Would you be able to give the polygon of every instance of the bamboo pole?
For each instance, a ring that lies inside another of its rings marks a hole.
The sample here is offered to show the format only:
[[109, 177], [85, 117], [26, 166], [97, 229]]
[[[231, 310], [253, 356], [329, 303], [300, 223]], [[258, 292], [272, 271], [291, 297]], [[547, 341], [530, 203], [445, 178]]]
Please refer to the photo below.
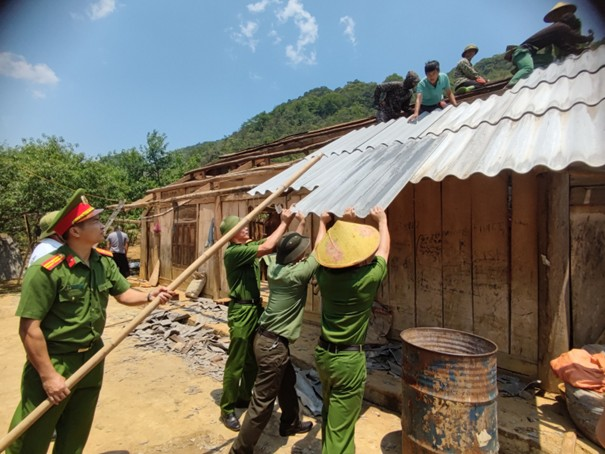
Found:
[[[168, 290], [175, 290], [194, 272], [206, 261], [223, 247], [232, 237], [278, 197], [296, 180], [322, 158], [323, 154], [318, 154], [310, 160], [281, 186], [258, 206], [244, 217], [239, 223], [223, 236], [200, 256], [172, 282], [168, 286]], [[71, 376], [66, 380], [66, 384], [70, 390], [110, 353], [113, 349], [123, 341], [132, 330], [148, 317], [151, 312], [161, 303], [160, 297], [156, 297], [119, 333], [115, 340], [108, 340], [106, 344]], [[0, 440], [0, 452], [2, 452], [16, 440], [47, 411], [54, 405], [47, 399], [40, 404], [24, 419]]]

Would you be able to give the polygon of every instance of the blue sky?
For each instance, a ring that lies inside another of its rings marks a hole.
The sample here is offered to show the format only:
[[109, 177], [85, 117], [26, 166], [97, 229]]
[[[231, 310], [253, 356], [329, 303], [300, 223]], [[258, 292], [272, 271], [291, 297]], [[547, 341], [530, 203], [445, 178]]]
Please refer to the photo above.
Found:
[[[507, 44], [519, 43], [546, 25], [541, 19], [556, 2], [541, 0], [492, 0], [455, 2], [448, 0], [431, 0], [429, 13], [422, 14], [423, 3], [404, 0], [66, 0], [8, 0], [0, 10], [0, 143], [11, 146], [20, 144], [22, 138], [40, 138], [43, 134], [60, 136], [89, 156], [146, 145], [146, 134], [154, 129], [167, 136], [169, 150], [226, 137], [255, 115], [320, 86], [339, 88], [349, 81], [380, 82], [393, 73], [405, 74], [410, 68], [422, 74], [424, 61], [437, 58], [446, 72], [455, 65], [465, 44], [476, 43], [481, 50], [476, 60], [502, 52]], [[583, 20], [583, 33], [592, 28], [598, 38], [605, 36], [602, 18], [587, 0], [577, 0], [577, 15]], [[457, 13], [453, 5], [464, 5]]]

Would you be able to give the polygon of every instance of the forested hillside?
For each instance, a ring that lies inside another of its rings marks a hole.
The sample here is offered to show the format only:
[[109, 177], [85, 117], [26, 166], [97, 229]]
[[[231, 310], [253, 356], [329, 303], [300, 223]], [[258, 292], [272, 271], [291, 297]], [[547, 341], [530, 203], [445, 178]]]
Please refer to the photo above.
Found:
[[[247, 121], [233, 134], [217, 141], [207, 142], [176, 150], [168, 151], [169, 137], [155, 130], [147, 134], [145, 145], [91, 158], [76, 150], [76, 146], [59, 137], [45, 136], [39, 139], [26, 139], [21, 145], [13, 147], [0, 144], [0, 191], [3, 195], [0, 199], [0, 232], [10, 233], [25, 248], [28, 241], [25, 230], [25, 213], [32, 229], [45, 212], [60, 208], [74, 189], [81, 187], [86, 190], [92, 203], [97, 206], [115, 204], [119, 200], [134, 201], [142, 197], [148, 189], [165, 185], [178, 179], [187, 171], [201, 166], [224, 154], [271, 142], [288, 135], [309, 131], [339, 123], [360, 119], [374, 115], [373, 96], [376, 83], [355, 80], [340, 88], [332, 89], [321, 87], [310, 90], [298, 98], [282, 103], [269, 112], [261, 112]], [[508, 77], [508, 68], [500, 55], [477, 62], [477, 68], [491, 80]], [[391, 74], [385, 80], [402, 80], [401, 75]], [[136, 211], [129, 216], [138, 217]]]
[[[272, 142], [287, 135], [309, 131], [339, 123], [350, 121], [374, 115], [373, 98], [376, 82], [355, 81], [347, 83], [344, 87], [332, 90], [326, 87], [315, 88], [305, 93], [300, 97], [277, 106], [269, 113], [263, 111], [243, 124], [240, 129], [224, 139], [199, 144], [173, 151], [184, 161], [194, 166], [200, 166], [215, 159], [220, 155]], [[478, 71], [491, 81], [500, 80], [510, 77], [511, 64], [503, 59], [503, 54], [479, 60], [475, 66]], [[402, 80], [402, 76], [398, 74], [390, 74], [384, 81]], [[447, 74], [452, 77], [453, 69]]]

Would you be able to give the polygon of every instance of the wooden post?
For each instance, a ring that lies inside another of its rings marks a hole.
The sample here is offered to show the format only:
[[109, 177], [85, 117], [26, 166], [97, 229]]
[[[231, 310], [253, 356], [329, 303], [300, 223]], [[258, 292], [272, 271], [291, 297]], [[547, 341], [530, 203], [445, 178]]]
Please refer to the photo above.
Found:
[[549, 172], [539, 176], [538, 189], [539, 193], [538, 218], [539, 287], [538, 296], [539, 305], [538, 312], [539, 325], [538, 334], [538, 377], [542, 382], [542, 388], [550, 392], [558, 392], [558, 380], [551, 370], [550, 361], [570, 349], [570, 262], [569, 217], [569, 174], [565, 172]]
[[[230, 239], [268, 206], [277, 198], [302, 175], [317, 162], [322, 158], [323, 154], [318, 154], [311, 159], [272, 194], [253, 210], [249, 213], [235, 226], [208, 249], [200, 256], [172, 282], [168, 286], [168, 290], [175, 290], [194, 272], [213, 255], [221, 249]], [[156, 297], [116, 336], [115, 340], [107, 340], [103, 348], [94, 355], [71, 376], [66, 380], [66, 384], [70, 390], [111, 352], [115, 347], [121, 343], [132, 330], [148, 317], [151, 313], [161, 302], [160, 298]], [[40, 404], [24, 419], [6, 435], [0, 439], [0, 452], [4, 450], [18, 438], [47, 411], [54, 405], [47, 399]]]

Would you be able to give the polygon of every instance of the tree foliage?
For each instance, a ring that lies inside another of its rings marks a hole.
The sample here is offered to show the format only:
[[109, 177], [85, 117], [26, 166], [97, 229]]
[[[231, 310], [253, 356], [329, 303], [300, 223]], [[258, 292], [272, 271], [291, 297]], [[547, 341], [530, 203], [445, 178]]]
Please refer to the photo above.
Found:
[[[34, 224], [45, 212], [60, 208], [75, 189], [82, 186], [89, 195], [94, 206], [104, 206], [115, 203], [119, 200], [134, 201], [140, 199], [148, 189], [165, 185], [178, 179], [187, 171], [204, 165], [225, 154], [269, 143], [289, 135], [305, 132], [374, 115], [373, 94], [377, 83], [354, 80], [339, 88], [318, 87], [308, 91], [301, 96], [278, 105], [270, 112], [262, 112], [249, 119], [234, 133], [220, 140], [202, 143], [170, 151], [166, 135], [154, 129], [147, 134], [145, 144], [138, 149], [132, 148], [92, 158], [76, 151], [76, 147], [59, 137], [45, 136], [37, 140], [24, 140], [20, 146], [12, 147], [0, 145], [0, 190], [3, 195], [0, 199], [0, 232], [7, 232], [23, 244], [27, 242], [24, 231], [24, 213]], [[483, 76], [493, 81], [510, 77], [511, 65], [499, 55], [477, 61], [475, 66]], [[385, 81], [404, 80], [401, 75], [394, 73], [386, 77]]]

